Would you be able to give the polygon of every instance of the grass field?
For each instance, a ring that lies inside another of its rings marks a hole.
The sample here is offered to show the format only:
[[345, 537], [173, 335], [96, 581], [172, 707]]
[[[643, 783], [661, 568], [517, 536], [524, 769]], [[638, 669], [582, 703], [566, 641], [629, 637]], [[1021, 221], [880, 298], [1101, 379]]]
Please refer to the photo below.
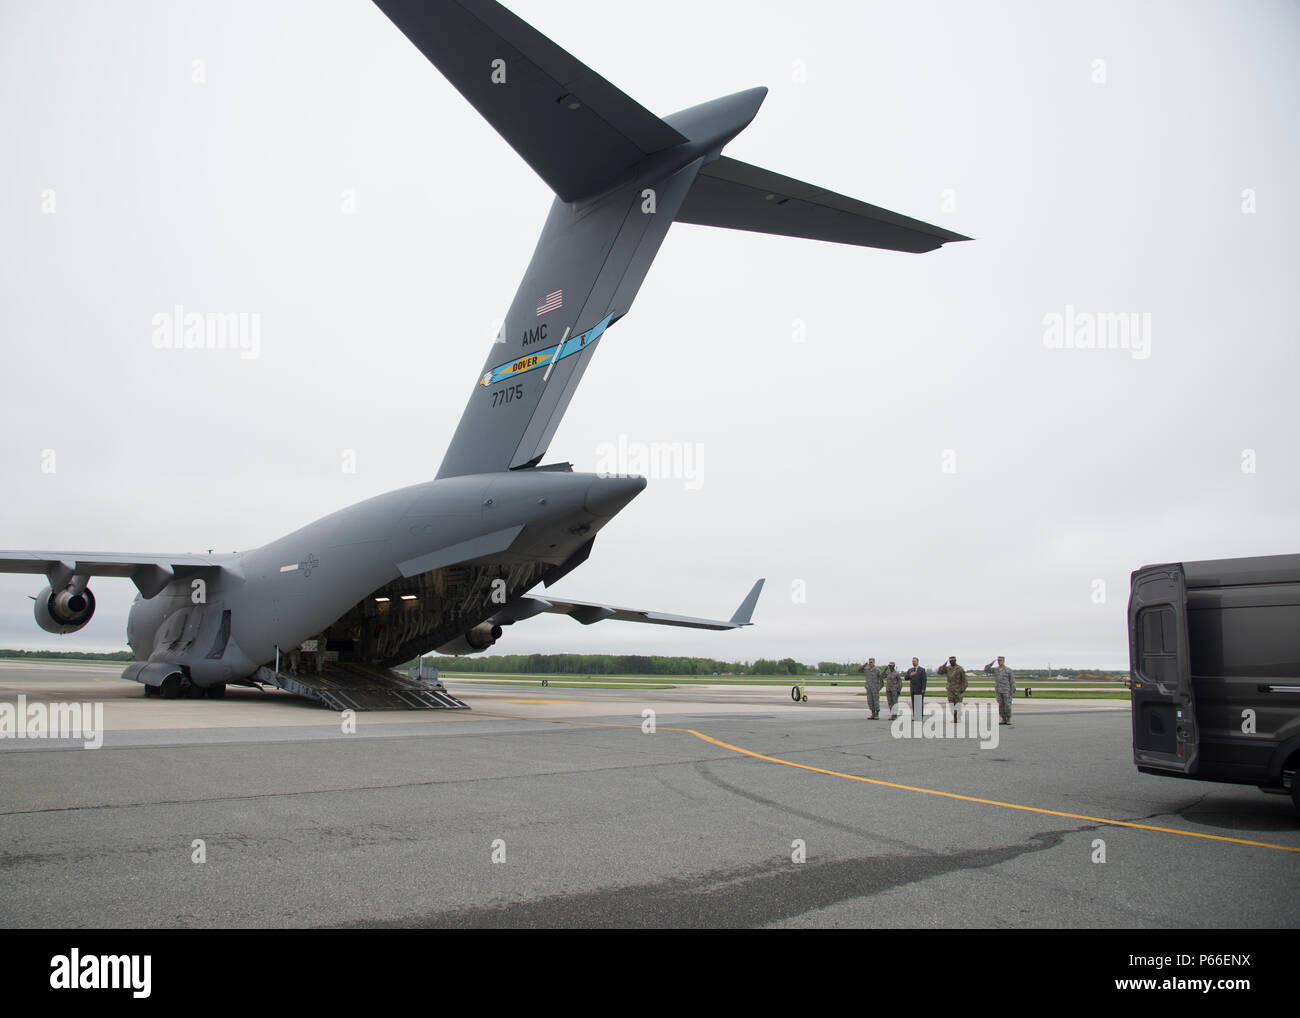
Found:
[[[540, 687], [544, 682], [548, 688], [669, 690], [677, 686], [705, 685], [724, 686], [764, 686], [787, 690], [796, 685], [805, 688], [820, 687], [850, 690], [865, 698], [861, 680], [846, 676], [841, 678], [788, 676], [715, 676], [685, 675], [679, 676], [609, 675], [589, 676], [458, 672], [441, 672], [444, 679], [497, 686]], [[1121, 682], [1114, 682], [1114, 689], [1099, 687], [1112, 685], [1094, 680], [1032, 679], [1027, 682], [1033, 689], [1033, 699], [1088, 699], [1130, 701], [1130, 692]], [[126, 662], [111, 659], [40, 657], [34, 656], [0, 659], [41, 664], [99, 664], [125, 667]], [[977, 685], [966, 689], [966, 698], [993, 698], [993, 687]], [[926, 694], [931, 699], [945, 695], [942, 679], [936, 683], [932, 675]], [[1024, 699], [1025, 679], [1018, 679], [1017, 700]], [[907, 683], [902, 693], [907, 696]]]
[[[839, 681], [825, 678], [801, 681], [799, 677], [732, 677], [664, 676], [662, 681], [648, 681], [646, 676], [611, 676], [599, 675], [590, 677], [480, 673], [457, 673], [444, 671], [439, 674], [447, 681], [465, 681], [486, 685], [524, 686], [539, 687], [545, 682], [549, 688], [632, 689], [669, 689], [679, 686], [706, 685], [739, 686], [765, 686], [786, 690], [798, 684], [801, 688], [820, 687], [837, 687], [865, 697], [861, 684], [850, 679]], [[1037, 680], [1032, 683], [1033, 699], [1089, 699], [1130, 701], [1130, 692], [1118, 682], [1114, 689], [1098, 688], [1095, 682], [1082, 689], [1069, 680]], [[965, 696], [969, 698], [994, 698], [993, 686], [974, 686], [967, 689]], [[926, 695], [931, 699], [945, 696], [943, 684], [930, 683]], [[1024, 699], [1023, 686], [1018, 686], [1016, 700]], [[903, 691], [907, 696], [907, 687], [905, 683]]]
[[77, 657], [45, 657], [34, 655], [25, 655], [10, 657], [0, 657], [0, 662], [73, 665], [80, 664], [110, 665], [125, 669], [130, 664], [131, 660], [109, 658]]
[[585, 681], [538, 679], [531, 679], [512, 676], [455, 675], [443, 672], [439, 677], [445, 680], [460, 681], [469, 680], [475, 684], [487, 686], [523, 686], [539, 688], [545, 683], [547, 688], [596, 689], [668, 690], [675, 688], [672, 684], [647, 683], [643, 682], [612, 682], [599, 680]]

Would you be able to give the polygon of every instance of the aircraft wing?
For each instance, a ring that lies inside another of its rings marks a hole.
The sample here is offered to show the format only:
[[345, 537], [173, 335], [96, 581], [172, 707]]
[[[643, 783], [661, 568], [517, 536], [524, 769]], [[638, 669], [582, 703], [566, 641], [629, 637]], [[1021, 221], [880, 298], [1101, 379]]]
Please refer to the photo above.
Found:
[[723, 155], [700, 170], [674, 219], [679, 222], [917, 253], [932, 251], [947, 243], [970, 238]]
[[513, 623], [544, 612], [569, 615], [586, 626], [609, 619], [623, 621], [713, 630], [729, 630], [751, 625], [752, 614], [764, 583], [760, 578], [754, 585], [729, 620], [706, 619], [646, 610], [622, 608], [598, 603], [565, 600], [549, 597], [526, 596], [515, 599], [493, 617], [492, 622], [502, 625]]
[[175, 579], [225, 567], [233, 556], [195, 555], [191, 554], [145, 555], [126, 553], [51, 552], [45, 551], [0, 551], [0, 572], [42, 574], [48, 578], [52, 587], [64, 586], [75, 576], [101, 576], [124, 577], [132, 580], [145, 598], [154, 596]]

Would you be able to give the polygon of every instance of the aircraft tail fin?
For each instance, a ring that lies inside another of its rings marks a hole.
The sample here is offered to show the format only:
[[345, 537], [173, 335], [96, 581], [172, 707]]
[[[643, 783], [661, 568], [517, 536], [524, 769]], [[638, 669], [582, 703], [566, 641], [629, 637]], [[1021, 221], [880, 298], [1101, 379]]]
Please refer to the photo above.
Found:
[[971, 239], [962, 235], [724, 156], [702, 166], [676, 215], [677, 222], [803, 238], [914, 253], [928, 252], [950, 242]]
[[757, 86], [658, 118], [494, 0], [375, 0], [376, 4], [557, 194], [528, 268], [474, 384], [467, 406], [438, 471], [437, 478], [529, 468], [539, 464], [603, 336], [629, 309], [672, 223], [683, 222], [917, 252], [967, 238], [720, 155], [723, 147], [754, 119], [768, 90]]
[[684, 136], [500, 4], [489, 0], [375, 0], [377, 5], [563, 201], [569, 202], [600, 193], [622, 180], [646, 156], [685, 143]]

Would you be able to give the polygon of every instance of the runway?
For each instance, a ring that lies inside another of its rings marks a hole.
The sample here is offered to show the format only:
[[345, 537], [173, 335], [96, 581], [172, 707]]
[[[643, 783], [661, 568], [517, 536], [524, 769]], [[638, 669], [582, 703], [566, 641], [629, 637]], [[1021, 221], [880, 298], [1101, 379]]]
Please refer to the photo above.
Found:
[[698, 926], [1295, 928], [1300, 832], [1289, 799], [1248, 788], [1141, 776], [1132, 765], [1127, 703], [1016, 700], [1015, 724], [986, 749], [973, 739], [896, 738], [887, 721], [868, 722], [855, 687], [813, 688], [809, 704], [793, 704], [785, 688], [590, 690], [448, 684], [473, 711], [361, 714], [350, 734], [335, 714], [280, 693], [232, 690], [224, 702], [147, 699], [112, 666], [0, 664], [0, 702], [89, 701], [104, 703], [104, 748], [38, 739], [0, 739], [0, 899], [4, 926], [277, 926]]

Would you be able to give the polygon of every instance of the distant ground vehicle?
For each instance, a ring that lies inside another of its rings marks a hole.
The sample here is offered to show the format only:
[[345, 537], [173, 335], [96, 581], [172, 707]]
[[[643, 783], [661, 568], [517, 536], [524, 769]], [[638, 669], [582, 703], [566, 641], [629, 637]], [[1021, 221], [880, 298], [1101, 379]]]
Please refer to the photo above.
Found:
[[1133, 572], [1128, 610], [1134, 761], [1141, 772], [1204, 780], [1258, 785], [1263, 791], [1289, 791], [1300, 813], [1300, 665], [1300, 554], [1145, 566]]

